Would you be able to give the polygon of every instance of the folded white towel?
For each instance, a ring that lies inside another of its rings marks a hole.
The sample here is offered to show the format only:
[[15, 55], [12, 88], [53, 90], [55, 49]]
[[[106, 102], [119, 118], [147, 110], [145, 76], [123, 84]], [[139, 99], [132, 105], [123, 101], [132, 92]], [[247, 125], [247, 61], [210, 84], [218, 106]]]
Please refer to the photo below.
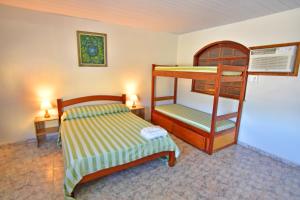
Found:
[[142, 129], [142, 131], [149, 132], [153, 132], [157, 131], [164, 130], [162, 127], [158, 126], [153, 126], [149, 127], [146, 127]]
[[163, 132], [167, 133], [167, 131], [161, 127], [159, 126], [152, 126], [150, 127], [146, 127], [141, 130], [141, 133], [150, 134], [150, 133]]
[[143, 138], [144, 136], [144, 138], [149, 140], [154, 139], [159, 137], [163, 137], [167, 135], [168, 134], [166, 130], [161, 127], [157, 126], [152, 126], [154, 127], [147, 127], [142, 129], [140, 133]]

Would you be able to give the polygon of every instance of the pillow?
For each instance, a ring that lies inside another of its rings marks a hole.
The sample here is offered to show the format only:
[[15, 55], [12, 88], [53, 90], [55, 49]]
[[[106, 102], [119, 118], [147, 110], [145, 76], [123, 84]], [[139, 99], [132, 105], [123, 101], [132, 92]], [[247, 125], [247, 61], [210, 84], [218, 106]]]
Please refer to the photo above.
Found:
[[115, 113], [124, 112], [128, 112], [130, 111], [128, 107], [124, 104], [104, 104], [100, 105], [91, 105], [74, 107], [65, 111], [62, 117], [62, 120], [67, 120], [72, 119], [89, 117], [102, 115]]

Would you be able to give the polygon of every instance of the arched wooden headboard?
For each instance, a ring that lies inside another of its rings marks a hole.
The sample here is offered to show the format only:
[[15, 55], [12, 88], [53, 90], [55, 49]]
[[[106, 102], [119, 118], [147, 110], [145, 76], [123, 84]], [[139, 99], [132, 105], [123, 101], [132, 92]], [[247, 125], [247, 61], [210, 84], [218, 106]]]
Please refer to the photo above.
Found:
[[[194, 56], [194, 60], [193, 65], [196, 66], [216, 66], [219, 64], [238, 66], [243, 66], [248, 65], [249, 59], [249, 54], [250, 50], [242, 44], [232, 41], [219, 41], [207, 45], [196, 52]], [[238, 99], [240, 90], [238, 89], [241, 85], [238, 81], [233, 83], [224, 83], [221, 87], [220, 96], [230, 98]], [[192, 85], [192, 92], [204, 93], [205, 94], [213, 95], [214, 82], [210, 81], [202, 80], [193, 80]]]

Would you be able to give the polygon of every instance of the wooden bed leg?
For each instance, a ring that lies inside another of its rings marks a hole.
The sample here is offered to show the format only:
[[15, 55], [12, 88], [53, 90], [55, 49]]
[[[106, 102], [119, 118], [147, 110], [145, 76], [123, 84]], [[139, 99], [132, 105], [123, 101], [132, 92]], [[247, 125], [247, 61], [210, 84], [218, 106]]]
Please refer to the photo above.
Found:
[[210, 155], [214, 154], [213, 153], [213, 150], [209, 150], [207, 153]]
[[175, 155], [175, 151], [171, 151], [170, 153], [169, 151], [169, 158], [168, 163], [169, 167], [173, 167], [175, 164], [176, 160]]

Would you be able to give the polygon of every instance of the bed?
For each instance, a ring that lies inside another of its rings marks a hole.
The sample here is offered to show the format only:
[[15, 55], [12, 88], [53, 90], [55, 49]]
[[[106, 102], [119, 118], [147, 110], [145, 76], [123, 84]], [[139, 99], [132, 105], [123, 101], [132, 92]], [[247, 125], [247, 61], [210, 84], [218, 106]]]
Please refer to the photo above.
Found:
[[109, 100], [125, 102], [125, 95], [121, 96], [97, 96], [83, 97], [64, 101], [58, 98], [58, 111], [60, 118], [60, 133], [65, 167], [64, 188], [66, 199], [74, 197], [74, 188], [78, 185], [127, 168], [164, 156], [168, 156], [168, 162], [169, 166], [174, 166], [176, 158], [179, 154], [179, 149], [169, 136], [157, 138], [152, 140], [147, 140], [140, 136], [140, 130], [145, 127], [153, 126], [152, 124], [132, 114], [126, 105], [118, 103], [111, 104], [76, 106], [66, 110], [62, 109], [68, 106], [88, 101], [105, 100]]
[[[165, 65], [159, 65], [153, 64], [152, 69], [151, 122], [161, 126], [168, 130], [171, 133], [192, 145], [211, 155], [215, 152], [237, 143], [240, 122], [246, 85], [247, 71], [247, 66], [237, 66], [218, 64], [218, 66], [187, 66]], [[211, 114], [210, 114], [181, 105], [177, 103], [177, 96], [178, 80], [179, 78], [210, 81], [213, 84], [211, 92], [213, 96], [213, 106]], [[223, 84], [240, 82], [240, 85], [237, 89], [239, 92], [238, 98], [231, 100], [238, 100], [238, 111], [220, 115], [217, 114], [221, 88]], [[156, 96], [157, 77], [169, 77], [174, 78], [174, 88], [172, 96]], [[162, 101], [172, 101], [172, 104], [166, 105], [156, 105], [156, 103]], [[235, 122], [231, 120], [235, 118]]]

